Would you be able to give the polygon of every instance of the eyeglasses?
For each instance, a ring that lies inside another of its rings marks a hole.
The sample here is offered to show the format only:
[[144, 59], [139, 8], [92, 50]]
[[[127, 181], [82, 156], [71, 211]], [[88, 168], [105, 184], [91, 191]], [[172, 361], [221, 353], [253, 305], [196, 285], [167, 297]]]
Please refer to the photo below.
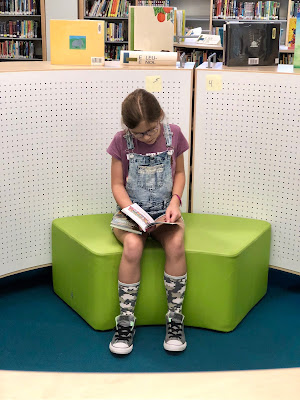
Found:
[[145, 132], [140, 133], [136, 133], [132, 131], [129, 128], [129, 131], [132, 135], [138, 139], [140, 139], [144, 138], [145, 135], [152, 137], [150, 136], [156, 135], [159, 129], [159, 122], [158, 120], [156, 127], [148, 130]]

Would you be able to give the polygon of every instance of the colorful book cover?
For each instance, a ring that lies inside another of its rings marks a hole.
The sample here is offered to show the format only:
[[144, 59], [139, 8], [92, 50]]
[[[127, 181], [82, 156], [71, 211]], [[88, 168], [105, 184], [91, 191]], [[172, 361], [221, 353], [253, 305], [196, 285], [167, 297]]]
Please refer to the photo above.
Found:
[[171, 7], [156, 7], [146, 6], [148, 7], [132, 6], [129, 11], [129, 25], [130, 29], [129, 42], [129, 50], [146, 51], [173, 51], [174, 25], [174, 9]]
[[288, 41], [287, 46], [290, 48], [294, 48], [295, 46], [295, 38], [296, 26], [296, 22], [297, 18], [295, 17], [291, 17], [289, 21], [288, 36]]
[[84, 65], [104, 65], [105, 59], [104, 45], [105, 41], [105, 32], [104, 21], [76, 20], [50, 20], [50, 40], [51, 64]]
[[296, 68], [300, 68], [300, 13], [299, 11], [297, 15], [296, 34], [295, 42], [294, 57], [294, 67]]

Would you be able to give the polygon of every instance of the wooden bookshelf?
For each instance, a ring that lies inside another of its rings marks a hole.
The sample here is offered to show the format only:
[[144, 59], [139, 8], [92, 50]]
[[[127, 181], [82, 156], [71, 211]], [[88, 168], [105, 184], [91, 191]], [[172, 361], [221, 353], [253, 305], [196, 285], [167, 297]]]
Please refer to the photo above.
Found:
[[[106, 21], [105, 27], [107, 32], [109, 22], [110, 23], [120, 23], [124, 24], [123, 28], [124, 35], [123, 40], [118, 40], [116, 37], [115, 40], [105, 40], [105, 46], [106, 60], [117, 60], [120, 50], [128, 48], [128, 16], [124, 15], [124, 16], [111, 17], [107, 16], [90, 16], [89, 13], [93, 4], [94, 4], [95, 0], [79, 0], [78, 6], [79, 14], [79, 19], [102, 20]], [[126, 0], [132, 5], [136, 5], [137, 0]]]
[[[1, 31], [5, 36], [0, 36], [0, 47], [6, 40], [8, 43], [13, 42], [33, 43], [34, 53], [33, 58], [27, 58], [24, 56], [1, 56], [1, 46], [0, 49], [0, 61], [46, 61], [47, 57], [46, 52], [46, 38], [45, 15], [45, 0], [36, 0], [37, 7], [36, 14], [29, 14], [30, 10], [25, 10], [21, 13], [19, 9], [8, 10], [5, 8], [0, 9], [0, 23], [5, 23], [12, 21], [14, 26], [16, 21], [24, 22], [32, 20], [38, 23], [37, 33], [38, 37], [32, 38], [18, 36], [16, 32], [12, 32], [5, 30], [5, 33]], [[6, 7], [6, 4], [2, 2], [2, 7]], [[15, 2], [9, 4], [15, 6]]]

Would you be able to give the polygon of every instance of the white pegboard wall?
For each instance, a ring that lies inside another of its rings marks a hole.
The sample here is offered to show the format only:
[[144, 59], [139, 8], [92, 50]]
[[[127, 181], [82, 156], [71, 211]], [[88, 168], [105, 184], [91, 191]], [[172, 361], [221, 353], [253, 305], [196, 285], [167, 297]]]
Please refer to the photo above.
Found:
[[[51, 263], [51, 223], [54, 218], [78, 215], [113, 212], [116, 206], [111, 192], [110, 181], [110, 158], [106, 150], [116, 132], [121, 129], [120, 118], [121, 103], [128, 93], [139, 87], [145, 87], [145, 77], [149, 75], [162, 75], [163, 91], [155, 94], [163, 107], [170, 122], [180, 125], [188, 141], [190, 124], [190, 92], [192, 75], [192, 71], [81, 71], [63, 71], [7, 73], [0, 74], [0, 145], [1, 149], [0, 250], [1, 256], [0, 275], [35, 266]], [[188, 159], [186, 155], [186, 168]]]
[[[286, 75], [243, 72], [208, 72], [197, 70], [197, 76], [194, 149], [193, 212], [220, 214], [267, 220], [272, 226], [272, 243], [270, 264], [300, 272], [300, 251], [299, 247], [300, 231], [300, 147], [300, 108], [300, 75]], [[206, 74], [222, 75], [222, 90], [214, 92], [206, 90]]]

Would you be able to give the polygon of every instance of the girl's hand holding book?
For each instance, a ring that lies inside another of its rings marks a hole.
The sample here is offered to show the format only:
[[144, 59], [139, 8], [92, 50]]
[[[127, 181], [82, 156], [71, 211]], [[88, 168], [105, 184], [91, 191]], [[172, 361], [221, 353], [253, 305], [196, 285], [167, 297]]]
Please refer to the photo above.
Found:
[[176, 204], [176, 198], [173, 198], [170, 203], [166, 211], [166, 222], [176, 222], [181, 216], [181, 212], [178, 204]]

